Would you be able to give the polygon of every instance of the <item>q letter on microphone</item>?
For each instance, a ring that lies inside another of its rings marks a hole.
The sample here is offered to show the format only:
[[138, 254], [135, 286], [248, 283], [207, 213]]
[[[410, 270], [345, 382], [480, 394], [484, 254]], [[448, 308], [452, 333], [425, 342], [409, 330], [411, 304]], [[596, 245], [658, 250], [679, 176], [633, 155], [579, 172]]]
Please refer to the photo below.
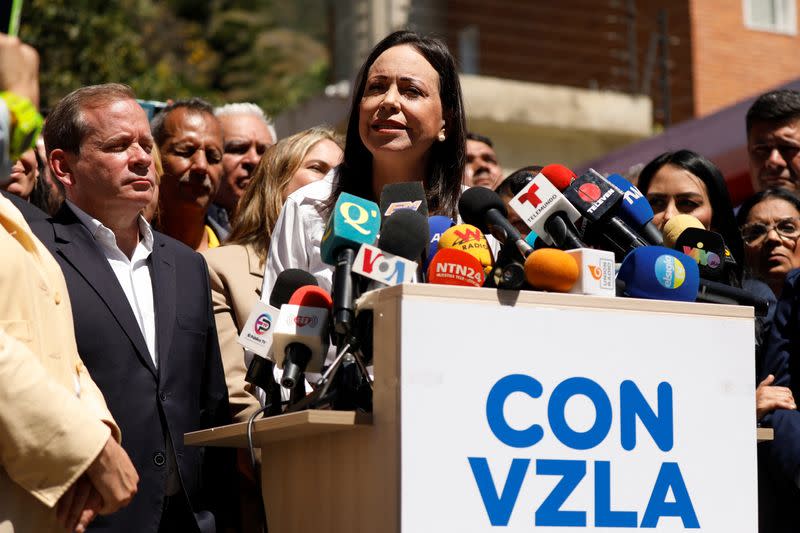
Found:
[[352, 268], [357, 251], [362, 244], [373, 244], [379, 231], [381, 218], [377, 204], [347, 193], [341, 193], [333, 209], [321, 242], [321, 256], [324, 263], [335, 266], [333, 282], [333, 307], [334, 327], [337, 333], [345, 335], [350, 331], [354, 317]]

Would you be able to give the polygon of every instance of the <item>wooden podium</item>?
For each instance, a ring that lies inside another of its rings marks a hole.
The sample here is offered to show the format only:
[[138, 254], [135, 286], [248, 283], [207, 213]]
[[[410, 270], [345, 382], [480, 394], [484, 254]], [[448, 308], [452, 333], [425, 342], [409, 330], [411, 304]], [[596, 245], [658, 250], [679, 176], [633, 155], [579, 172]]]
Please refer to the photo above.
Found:
[[[255, 421], [253, 442], [261, 448], [264, 500], [271, 533], [354, 532], [491, 531], [498, 516], [489, 501], [509, 493], [509, 465], [519, 460], [531, 462], [505, 526], [513, 531], [563, 531], [563, 527], [549, 527], [544, 513], [539, 511], [559, 477], [542, 475], [544, 461], [556, 460], [585, 465], [585, 480], [562, 505], [562, 511], [585, 511], [584, 530], [594, 530], [602, 513], [595, 492], [609, 490], [611, 507], [628, 509], [624, 518], [642, 522], [652, 518], [659, 465], [676, 464], [701, 531], [756, 531], [756, 429], [754, 423], [753, 308], [586, 296], [408, 284], [371, 292], [359, 304], [374, 311], [374, 413], [306, 411]], [[488, 395], [508, 375], [532, 376], [542, 385], [542, 395], [516, 393], [506, 397], [504, 422], [515, 435], [534, 422], [543, 427], [543, 438], [529, 446], [506, 446], [489, 417]], [[625, 407], [622, 382], [629, 382], [659, 415], [674, 417], [672, 444], [663, 446], [638, 423], [634, 450], [620, 447]], [[552, 419], [557, 387], [574, 379], [599, 384], [594, 411], [579, 394], [562, 406], [569, 428], [560, 430]], [[186, 445], [246, 447], [246, 423], [185, 434]], [[487, 496], [477, 488], [480, 473], [473, 465], [483, 461], [488, 467], [497, 494]], [[589, 450], [562, 445], [558, 432], [583, 438], [600, 435]], [[604, 436], [599, 416], [605, 394], [613, 413]], [[670, 530], [688, 520], [686, 515], [656, 518]], [[612, 469], [608, 490], [598, 481], [607, 462]], [[664, 382], [670, 390], [671, 411], [661, 403]]]

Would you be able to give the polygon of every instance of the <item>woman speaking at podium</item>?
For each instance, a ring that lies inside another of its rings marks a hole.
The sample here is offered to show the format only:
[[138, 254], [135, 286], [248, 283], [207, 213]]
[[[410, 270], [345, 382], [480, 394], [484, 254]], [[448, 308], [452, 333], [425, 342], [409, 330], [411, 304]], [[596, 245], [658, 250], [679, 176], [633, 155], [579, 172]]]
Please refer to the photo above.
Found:
[[301, 268], [315, 275], [323, 289], [331, 291], [333, 267], [322, 262], [320, 244], [329, 212], [341, 192], [346, 192], [376, 202], [384, 186], [393, 183], [418, 181], [423, 183], [430, 213], [455, 217], [465, 162], [465, 122], [460, 84], [453, 57], [441, 41], [406, 31], [398, 31], [387, 36], [370, 52], [356, 79], [347, 129], [343, 163], [322, 180], [303, 187], [288, 197], [274, 230], [266, 267], [262, 298], [268, 298], [278, 274], [288, 268]]

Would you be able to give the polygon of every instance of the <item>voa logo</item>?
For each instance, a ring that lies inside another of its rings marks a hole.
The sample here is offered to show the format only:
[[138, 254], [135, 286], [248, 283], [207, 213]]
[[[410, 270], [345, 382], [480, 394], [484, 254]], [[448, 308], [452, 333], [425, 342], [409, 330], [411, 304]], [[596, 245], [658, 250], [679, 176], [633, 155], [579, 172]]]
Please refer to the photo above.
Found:
[[394, 257], [390, 259], [376, 248], [364, 246], [364, 258], [361, 267], [366, 275], [376, 274], [380, 277], [382, 282], [391, 285], [402, 283], [405, 279], [406, 269], [405, 263]]
[[[609, 395], [599, 383], [586, 377], [570, 377], [558, 383], [546, 399], [544, 386], [533, 375], [513, 374], [499, 379], [489, 391], [486, 401], [485, 414], [489, 429], [498, 442], [520, 456], [512, 459], [510, 465], [504, 460], [490, 463], [491, 457], [467, 457], [468, 464], [491, 526], [508, 526], [524, 484], [553, 485], [550, 493], [539, 502], [535, 510], [526, 508], [523, 513], [527, 521], [533, 511], [533, 527], [656, 528], [660, 522], [670, 528], [698, 529], [700, 524], [679, 464], [668, 459], [675, 442], [673, 388], [667, 381], [657, 384], [657, 404], [650, 405], [639, 387], [631, 380], [622, 381], [618, 390], [619, 405], [612, 406]], [[620, 474], [611, 474], [622, 461], [608, 460], [608, 446], [619, 447], [620, 454], [633, 453], [642, 445], [642, 428], [660, 452], [657, 459], [650, 459], [646, 464], [658, 469], [650, 485], [634, 489], [649, 495], [644, 509], [616, 509], [612, 502], [621, 500], [619, 493], [631, 493], [631, 487], [619, 487]], [[509, 396], [523, 394], [534, 401], [546, 401], [546, 420], [534, 420], [526, 427], [516, 419], [513, 427], [506, 417], [505, 408]], [[567, 417], [567, 403], [577, 397], [587, 399], [595, 410], [589, 429], [573, 427]], [[546, 457], [536, 458], [537, 447], [547, 431], [570, 458], [558, 458], [551, 446]], [[594, 493], [587, 508], [576, 508], [577, 495], [567, 501], [577, 488], [580, 494]], [[592, 449], [605, 444], [602, 457], [592, 457]], [[576, 451], [589, 454], [585, 460], [575, 459]], [[558, 481], [540, 480], [541, 477], [555, 477]], [[619, 424], [619, 431], [612, 431], [612, 424]], [[586, 517], [593, 516], [593, 525]]]

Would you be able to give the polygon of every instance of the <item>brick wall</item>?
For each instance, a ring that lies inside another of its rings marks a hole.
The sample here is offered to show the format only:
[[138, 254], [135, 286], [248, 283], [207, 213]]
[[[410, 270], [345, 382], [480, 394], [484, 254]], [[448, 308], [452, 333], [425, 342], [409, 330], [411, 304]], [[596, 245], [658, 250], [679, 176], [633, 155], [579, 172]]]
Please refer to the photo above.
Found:
[[[650, 70], [650, 83], [645, 87], [649, 43], [658, 30], [657, 15], [659, 8], [665, 8], [668, 14], [669, 52], [670, 109], [673, 123], [693, 117], [694, 112], [689, 13], [688, 2], [678, 0], [560, 0], [556, 1], [482, 0], [447, 0], [443, 6], [442, 24], [450, 49], [458, 56], [458, 31], [472, 25], [479, 28], [479, 74], [504, 78], [585, 88], [593, 88], [650, 95], [654, 102], [654, 120], [662, 122], [661, 66], [656, 55]], [[631, 21], [635, 35], [635, 61], [631, 62]]]
[[743, 1], [739, 0], [691, 0], [692, 37], [694, 44], [695, 80], [695, 114], [699, 116], [706, 115], [735, 102], [800, 76], [800, 37], [754, 30], [744, 27]]

